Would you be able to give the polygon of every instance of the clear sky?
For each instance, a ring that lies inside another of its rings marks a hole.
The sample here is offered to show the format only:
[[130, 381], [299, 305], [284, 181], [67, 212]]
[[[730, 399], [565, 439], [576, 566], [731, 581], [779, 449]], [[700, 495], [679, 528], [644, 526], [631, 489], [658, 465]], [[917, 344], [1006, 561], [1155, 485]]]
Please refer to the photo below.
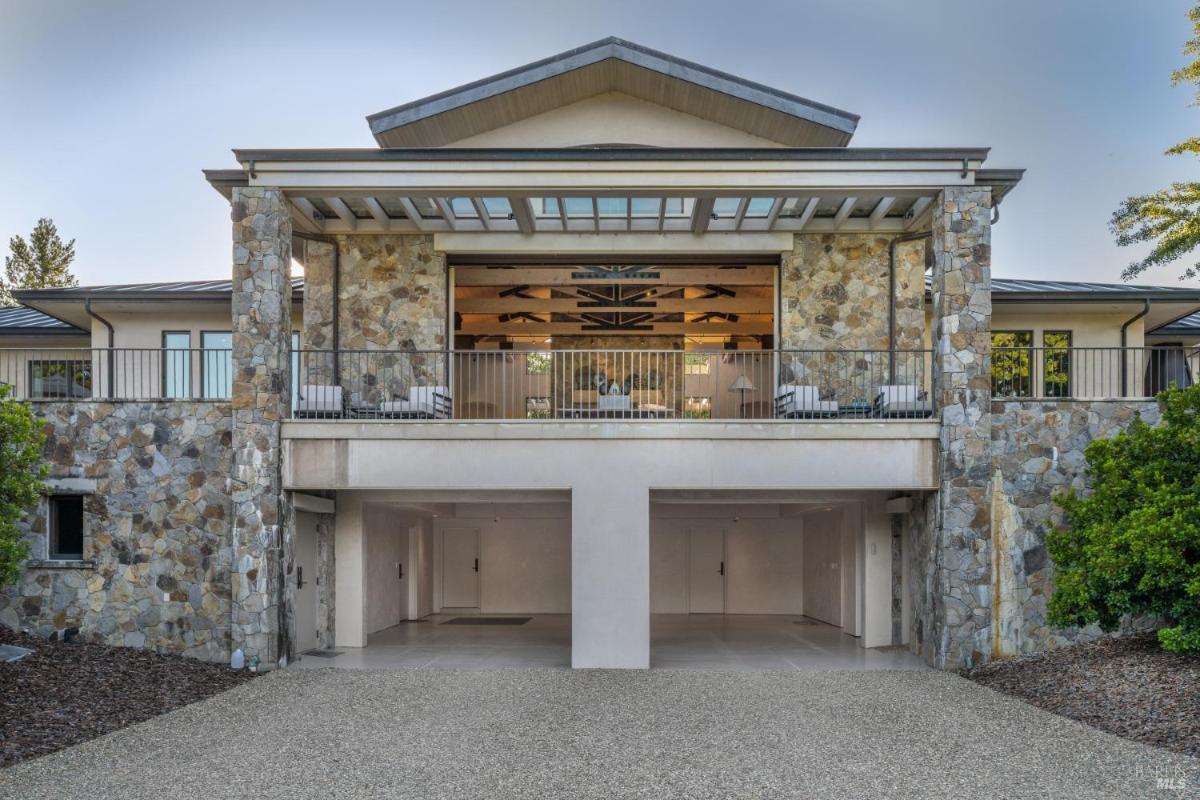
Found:
[[[233, 167], [232, 147], [373, 146], [365, 115], [613, 34], [859, 114], [857, 146], [991, 146], [990, 167], [1027, 167], [1026, 180], [1007, 198], [994, 237], [994, 272], [997, 276], [1113, 281], [1136, 253], [1114, 247], [1106, 222], [1123, 197], [1200, 177], [1194, 159], [1162, 156], [1162, 150], [1200, 129], [1190, 87], [1171, 88], [1168, 74], [1185, 61], [1181, 49], [1190, 33], [1186, 0], [1006, 0], [997, 3], [950, 0], [792, 0], [656, 2], [652, 0], [435, 2], [190, 2], [98, 0], [0, 0], [0, 237], [27, 234], [39, 216], [50, 216], [77, 245], [76, 273], [83, 284], [228, 277], [230, 230], [227, 203], [202, 180], [202, 167]], [[1149, 272], [1141, 282], [1176, 284], [1177, 268]]]

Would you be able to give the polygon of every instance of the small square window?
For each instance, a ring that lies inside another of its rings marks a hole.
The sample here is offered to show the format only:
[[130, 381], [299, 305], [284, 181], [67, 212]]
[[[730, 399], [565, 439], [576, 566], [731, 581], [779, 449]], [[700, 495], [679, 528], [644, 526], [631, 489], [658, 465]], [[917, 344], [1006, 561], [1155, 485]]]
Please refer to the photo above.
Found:
[[49, 525], [50, 529], [49, 556], [51, 560], [79, 560], [83, 558], [83, 497], [79, 495], [57, 495], [49, 497]]

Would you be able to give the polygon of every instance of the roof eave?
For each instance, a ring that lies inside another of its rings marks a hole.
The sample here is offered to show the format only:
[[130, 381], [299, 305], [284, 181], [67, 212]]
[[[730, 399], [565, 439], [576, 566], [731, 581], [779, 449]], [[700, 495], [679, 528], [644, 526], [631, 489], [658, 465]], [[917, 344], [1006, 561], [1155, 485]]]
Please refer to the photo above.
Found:
[[859, 115], [785, 92], [615, 37], [609, 37], [516, 68], [388, 109], [368, 115], [366, 119], [373, 135], [378, 139], [390, 131], [494, 97], [569, 73], [611, 59], [621, 61], [777, 111], [842, 133], [847, 141], [854, 132], [860, 119]]

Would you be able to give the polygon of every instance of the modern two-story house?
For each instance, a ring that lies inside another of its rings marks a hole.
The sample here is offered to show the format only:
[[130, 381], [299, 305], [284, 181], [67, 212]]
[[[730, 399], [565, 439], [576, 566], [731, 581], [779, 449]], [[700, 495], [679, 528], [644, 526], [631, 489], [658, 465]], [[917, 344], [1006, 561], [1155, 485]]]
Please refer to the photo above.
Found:
[[1141, 415], [1154, 420], [1156, 391], [1193, 380], [1200, 289], [991, 279], [990, 231], [1023, 173], [986, 166], [987, 148], [852, 148], [856, 115], [614, 38], [369, 116], [375, 149], [234, 150], [237, 167], [204, 171], [232, 214], [232, 269], [228, 280], [17, 291], [20, 307], [0, 312], [0, 378], [45, 419], [52, 490], [27, 521], [34, 554], [19, 583], [0, 592], [0, 623], [52, 633], [72, 626], [95, 640], [225, 660], [235, 648], [269, 668], [312, 649], [365, 647], [376, 630], [433, 614], [568, 614], [572, 666], [642, 668], [652, 663], [651, 615], [803, 616], [840, 628], [865, 648], [905, 645], [933, 665], [954, 669], [1095, 634], [1048, 627], [1044, 608], [1053, 577], [1042, 539], [1056, 519], [1051, 493], [1083, 482], [1083, 447]]

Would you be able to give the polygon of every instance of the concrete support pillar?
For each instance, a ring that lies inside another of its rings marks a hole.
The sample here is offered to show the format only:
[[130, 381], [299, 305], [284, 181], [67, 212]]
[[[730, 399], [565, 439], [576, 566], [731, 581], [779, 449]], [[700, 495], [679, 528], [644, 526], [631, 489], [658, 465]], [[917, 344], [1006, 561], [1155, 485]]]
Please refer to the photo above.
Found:
[[992, 589], [990, 502], [988, 489], [991, 476], [991, 340], [990, 232], [992, 201], [989, 187], [946, 187], [936, 202], [932, 219], [933, 275], [933, 386], [941, 413], [941, 471], [930, 557], [931, 617], [928, 632], [935, 665], [945, 668], [968, 666], [987, 660], [991, 653]]
[[232, 646], [243, 650], [248, 661], [255, 658], [263, 669], [270, 669], [292, 654], [291, 577], [292, 569], [290, 507], [281, 489], [280, 423], [287, 416], [290, 399], [290, 299], [291, 226], [287, 203], [280, 189], [257, 187], [234, 187], [232, 201], [233, 245], [232, 346], [233, 468], [231, 490], [233, 509]]
[[643, 669], [649, 667], [650, 646], [649, 559], [649, 495], [646, 483], [633, 480], [605, 480], [598, 476], [594, 483], [573, 488], [571, 501], [572, 623], [572, 667], [577, 668], [610, 668]]

